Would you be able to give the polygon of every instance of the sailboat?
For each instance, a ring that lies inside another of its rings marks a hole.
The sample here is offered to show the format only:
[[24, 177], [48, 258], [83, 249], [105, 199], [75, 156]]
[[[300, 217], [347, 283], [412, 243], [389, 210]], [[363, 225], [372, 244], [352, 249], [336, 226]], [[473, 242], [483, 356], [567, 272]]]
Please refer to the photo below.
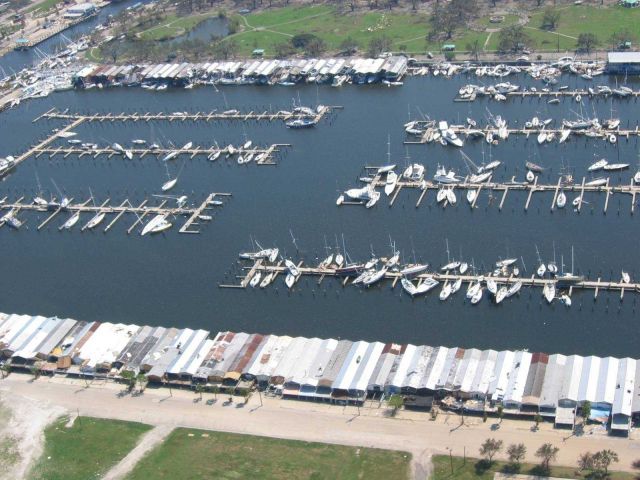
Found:
[[300, 273], [297, 267], [291, 260], [287, 259], [285, 259], [285, 265], [288, 270], [292, 275], [296, 277], [300, 275]]
[[496, 304], [500, 304], [507, 296], [508, 295], [508, 291], [506, 287], [500, 287], [496, 293], [495, 296], [495, 302]]
[[80, 211], [76, 211], [72, 216], [68, 218], [66, 222], [62, 225], [61, 229], [70, 229], [79, 221], [80, 217]]
[[479, 284], [479, 288], [476, 290], [471, 298], [471, 304], [474, 305], [478, 304], [482, 298], [483, 294], [484, 291], [482, 286], [480, 285]]
[[384, 189], [385, 195], [390, 196], [393, 192], [395, 190], [398, 178], [397, 174], [393, 171], [389, 171], [387, 174], [386, 183]]
[[621, 274], [621, 278], [623, 283], [629, 284], [630, 282], [630, 276], [628, 272], [622, 271]]
[[273, 278], [273, 273], [270, 272], [265, 275], [260, 283], [260, 288], [264, 288], [266, 287], [272, 282]]
[[543, 291], [543, 295], [546, 300], [549, 304], [554, 300], [555, 296], [555, 283], [551, 282], [544, 284]]
[[92, 218], [90, 220], [85, 226], [85, 229], [92, 229], [99, 225], [104, 219], [106, 214], [105, 212], [99, 212]]
[[498, 289], [497, 284], [492, 278], [488, 278], [486, 281], [487, 290], [491, 293], [495, 295], [496, 294]]
[[251, 279], [249, 283], [249, 285], [252, 287], [257, 287], [261, 279], [261, 272], [256, 272], [254, 276]]
[[567, 199], [565, 193], [561, 191], [558, 195], [556, 200], [556, 204], [558, 208], [564, 208], [566, 204]]
[[166, 219], [166, 214], [158, 214], [154, 217], [146, 224], [141, 233], [141, 236], [144, 236], [148, 234], [159, 233], [166, 230], [173, 225]]
[[451, 295], [452, 291], [452, 287], [450, 283], [445, 283], [439, 295], [440, 300], [443, 301], [447, 300], [450, 295]]

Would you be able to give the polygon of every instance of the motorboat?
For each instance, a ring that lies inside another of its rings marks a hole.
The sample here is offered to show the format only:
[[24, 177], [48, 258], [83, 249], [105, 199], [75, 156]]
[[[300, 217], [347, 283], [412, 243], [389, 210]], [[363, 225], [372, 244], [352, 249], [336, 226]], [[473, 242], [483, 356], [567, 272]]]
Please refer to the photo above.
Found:
[[446, 190], [446, 198], [450, 205], [455, 205], [457, 201], [457, 198], [453, 190], [453, 188], [449, 188], [447, 189]]
[[17, 212], [12, 209], [0, 218], [0, 225], [5, 224], [17, 230], [23, 225], [22, 221], [21, 221], [15, 216]]
[[167, 191], [171, 189], [175, 186], [178, 179], [176, 178], [174, 178], [164, 183], [161, 188], [163, 192], [164, 191]]
[[607, 184], [608, 180], [607, 178], [598, 178], [589, 181], [585, 183], [585, 186], [603, 186]]
[[630, 276], [628, 272], [622, 271], [621, 274], [621, 278], [623, 283], [629, 284], [630, 282]]
[[386, 183], [384, 189], [385, 195], [390, 196], [393, 192], [395, 190], [398, 178], [397, 174], [393, 171], [389, 171], [387, 174]]
[[523, 284], [521, 281], [520, 281], [513, 283], [507, 290], [507, 292], [506, 297], [510, 297], [516, 294], [521, 288]]
[[420, 164], [415, 163], [408, 166], [404, 171], [402, 175], [405, 179], [412, 181], [420, 181], [424, 178], [425, 167]]
[[517, 262], [517, 258], [506, 258], [508, 259], [501, 260], [495, 263], [496, 267], [499, 268], [508, 267], [516, 263]]
[[564, 208], [566, 204], [567, 199], [565, 193], [561, 191], [560, 193], [559, 191], [556, 201], [556, 206], [559, 208]]
[[612, 164], [608, 164], [603, 167], [604, 170], [609, 171], [616, 171], [623, 170], [629, 168], [630, 165], [625, 163], [616, 163]]
[[42, 207], [47, 207], [49, 202], [48, 202], [44, 199], [42, 197], [36, 196], [35, 198], [34, 196], [33, 203], [36, 205]]
[[375, 271], [370, 275], [366, 278], [364, 279], [362, 283], [367, 287], [371, 286], [379, 281], [384, 278], [384, 277], [387, 272], [387, 269], [388, 268], [384, 267], [379, 270]]
[[273, 273], [270, 272], [265, 275], [260, 283], [260, 288], [264, 288], [266, 287], [272, 282], [273, 278]]
[[394, 170], [396, 166], [395, 164], [391, 165], [386, 165], [378, 168], [377, 171], [378, 174], [384, 174], [390, 172]]
[[488, 171], [478, 174], [473, 174], [469, 176], [468, 181], [470, 183], [482, 183], [488, 180], [491, 176], [493, 172], [489, 171]]
[[80, 217], [80, 212], [78, 211], [68, 218], [61, 228], [66, 229], [70, 229], [79, 221]]
[[527, 182], [531, 183], [534, 182], [535, 178], [535, 175], [533, 171], [529, 170], [528, 169], [526, 176], [526, 178]]
[[300, 274], [300, 272], [298, 268], [291, 260], [287, 259], [285, 259], [284, 264], [285, 262], [285, 266], [292, 275], [296, 277]]
[[448, 299], [452, 292], [452, 285], [449, 283], [445, 283], [440, 292], [439, 297], [441, 301], [444, 301]]
[[465, 144], [448, 125], [446, 121], [441, 121], [438, 126], [440, 133], [442, 139], [448, 144], [453, 145], [457, 147], [461, 147]]
[[496, 292], [495, 297], [495, 302], [496, 304], [500, 304], [508, 295], [508, 291], [506, 287], [502, 287]]
[[86, 229], [92, 229], [99, 225], [104, 219], [106, 214], [105, 212], [99, 212], [92, 218], [90, 220], [85, 226]]
[[288, 272], [285, 278], [285, 283], [288, 288], [291, 289], [294, 285], [296, 281], [297, 277], [294, 275]]
[[471, 298], [471, 304], [474, 305], [478, 304], [482, 298], [483, 294], [483, 288], [484, 287], [480, 286], [479, 287], [475, 292]]
[[544, 168], [534, 163], [530, 162], [526, 162], [525, 165], [526, 168], [530, 171], [536, 173], [542, 173], [544, 170]]
[[251, 279], [249, 283], [249, 286], [254, 287], [258, 286], [259, 283], [261, 279], [261, 272], [256, 272], [254, 276]]
[[608, 160], [607, 160], [603, 158], [590, 165], [587, 169], [589, 171], [596, 171], [606, 168], [604, 167], [608, 165]]
[[462, 285], [462, 280], [461, 278], [457, 278], [456, 281], [451, 284], [451, 294], [454, 294], [459, 291]]
[[[408, 266], [400, 270], [400, 273], [405, 277], [410, 277], [426, 271], [428, 267], [428, 265], [424, 264], [417, 264], [409, 266]], [[365, 267], [366, 269], [366, 264]]]
[[441, 267], [441, 271], [447, 271], [454, 270], [460, 267], [461, 263], [462, 262], [457, 261], [453, 261]]
[[171, 223], [166, 220], [166, 214], [158, 214], [154, 217], [146, 224], [141, 233], [141, 236], [154, 233], [159, 233], [171, 227]]
[[438, 183], [450, 184], [455, 183], [459, 183], [462, 179], [456, 176], [453, 170], [447, 171], [445, 167], [438, 166], [436, 173], [434, 176], [434, 180]]
[[549, 304], [554, 300], [555, 296], [555, 285], [553, 282], [549, 282], [544, 285], [543, 290], [543, 295], [546, 300]]

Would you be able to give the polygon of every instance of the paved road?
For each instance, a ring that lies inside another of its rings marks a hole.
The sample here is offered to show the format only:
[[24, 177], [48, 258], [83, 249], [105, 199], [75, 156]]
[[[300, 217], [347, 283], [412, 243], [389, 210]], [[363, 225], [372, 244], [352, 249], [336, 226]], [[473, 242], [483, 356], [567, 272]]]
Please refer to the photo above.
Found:
[[454, 455], [476, 456], [480, 445], [488, 436], [500, 439], [506, 444], [524, 442], [528, 448], [527, 461], [536, 462], [534, 452], [543, 443], [550, 442], [560, 447], [557, 464], [574, 465], [580, 453], [609, 447], [619, 453], [620, 461], [614, 469], [631, 470], [631, 463], [640, 457], [640, 441], [610, 437], [595, 429], [580, 437], [571, 436], [569, 431], [555, 429], [549, 424], [543, 424], [539, 431], [533, 433], [531, 421], [505, 420], [499, 425], [493, 418], [484, 424], [481, 418], [465, 417], [465, 424], [461, 426], [459, 416], [442, 414], [434, 421], [425, 413], [403, 411], [395, 418], [388, 418], [388, 410], [375, 406], [362, 408], [334, 406], [323, 404], [264, 398], [253, 395], [247, 405], [240, 407], [235, 403], [224, 406], [227, 397], [220, 396], [214, 405], [193, 401], [199, 398], [191, 392], [174, 390], [171, 397], [166, 389], [149, 389], [141, 396], [118, 395], [124, 388], [114, 383], [93, 384], [87, 389], [84, 382], [62, 378], [43, 378], [31, 383], [28, 375], [13, 374], [0, 382], [0, 389], [41, 402], [64, 407], [70, 411], [79, 410], [81, 415], [118, 419], [172, 427], [180, 426], [291, 439], [410, 451], [415, 456], [414, 468], [417, 478], [423, 478], [428, 471], [430, 454], [447, 454], [450, 448]]

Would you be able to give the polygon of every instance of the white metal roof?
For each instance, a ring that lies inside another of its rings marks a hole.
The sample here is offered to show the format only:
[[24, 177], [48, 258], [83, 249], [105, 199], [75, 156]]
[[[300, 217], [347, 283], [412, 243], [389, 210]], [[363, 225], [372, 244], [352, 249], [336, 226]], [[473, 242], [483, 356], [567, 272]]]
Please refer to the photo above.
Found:
[[364, 341], [358, 341], [353, 344], [336, 378], [333, 383], [332, 388], [340, 390], [349, 390], [350, 386], [354, 379], [360, 363], [370, 344]]
[[525, 351], [516, 351], [512, 368], [510, 372], [506, 389], [503, 398], [503, 402], [517, 403], [517, 404], [521, 403], [532, 358], [532, 354]]
[[616, 389], [616, 385], [619, 367], [619, 359], [611, 357], [606, 357], [601, 360], [600, 364], [600, 368], [595, 395], [595, 402], [601, 404], [607, 404], [612, 405], [614, 401]]
[[497, 356], [493, 378], [490, 382], [488, 392], [489, 395], [491, 395], [493, 400], [501, 400], [506, 391], [508, 380], [508, 376], [511, 371], [515, 354], [511, 351], [500, 351]]
[[[178, 356], [168, 368], [166, 373], [178, 374], [183, 373], [183, 369], [186, 365], [190, 365], [193, 361], [193, 357], [200, 353], [203, 344], [209, 336], [209, 332], [204, 330], [191, 331], [191, 334], [181, 346], [179, 350], [180, 352]], [[203, 358], [201, 356], [200, 362], [201, 364]], [[196, 368], [200, 366], [199, 363]]]
[[433, 361], [431, 370], [426, 377], [423, 383], [424, 388], [430, 390], [435, 391], [437, 384], [445, 366], [448, 357], [448, 353], [450, 349], [447, 347], [439, 347], [435, 353], [434, 351], [435, 360]]
[[6, 350], [13, 352], [23, 347], [31, 337], [48, 319], [41, 316], [37, 316], [33, 317], [30, 317], [25, 323], [23, 327], [10, 341], [5, 349]]
[[486, 350], [482, 352], [475, 374], [468, 392], [478, 395], [483, 395], [487, 393], [491, 381], [494, 375], [495, 366], [498, 354], [498, 352], [494, 350]]
[[287, 350], [288, 345], [293, 341], [293, 337], [287, 336], [276, 337], [276, 341], [270, 351], [265, 350], [261, 357], [257, 359], [247, 372], [255, 376], [263, 376], [270, 377], [280, 361], [280, 360]]
[[600, 358], [594, 356], [590, 356], [584, 358], [578, 391], [578, 401], [581, 402], [587, 400], [591, 402], [596, 402], [596, 391], [598, 383], [599, 371], [601, 360]]
[[403, 383], [403, 387], [407, 387], [418, 390], [420, 387], [421, 382], [427, 373], [426, 370], [429, 363], [430, 359], [434, 352], [434, 347], [424, 346], [417, 349], [417, 353], [414, 358]]
[[460, 380], [459, 387], [460, 391], [467, 393], [471, 393], [474, 379], [478, 370], [483, 352], [477, 349], [470, 349], [465, 352], [466, 367], [464, 371], [464, 374]]
[[65, 322], [55, 317], [53, 318], [49, 318], [42, 322], [29, 338], [20, 346], [16, 350], [13, 355], [14, 357], [18, 357], [26, 359], [32, 359], [36, 357], [39, 352], [38, 347], [49, 338], [54, 330]]
[[640, 63], [640, 52], [608, 52], [608, 62], [613, 64], [626, 63]]
[[583, 357], [576, 355], [572, 355], [567, 358], [564, 373], [563, 382], [559, 392], [558, 399], [560, 401], [565, 400], [574, 401], [578, 401], [578, 392], [581, 381], [583, 362], [584, 361]]
[[313, 369], [312, 365], [322, 346], [324, 340], [317, 338], [313, 338], [306, 341], [304, 352], [293, 365], [285, 381], [286, 382], [292, 382], [301, 385], [308, 376], [310, 371]]
[[415, 345], [409, 344], [406, 347], [404, 352], [393, 377], [388, 384], [390, 386], [398, 389], [402, 387], [404, 380], [406, 376], [407, 372], [417, 348]]
[[310, 364], [306, 374], [299, 378], [294, 378], [294, 381], [302, 385], [313, 386], [317, 386], [320, 379], [323, 375], [326, 368], [338, 344], [338, 340], [334, 339], [325, 339], [327, 340], [322, 340], [315, 356]]
[[302, 337], [296, 337], [288, 345], [279, 361], [277, 365], [270, 374], [271, 377], [280, 377], [284, 379], [288, 378], [290, 376], [290, 372], [294, 369], [296, 364], [300, 359], [305, 348], [309, 341], [309, 339]]
[[622, 414], [631, 417], [632, 411], [633, 398], [635, 389], [635, 380], [637, 369], [637, 360], [629, 358], [624, 358], [619, 361], [614, 399], [612, 407], [612, 414]]
[[348, 389], [353, 392], [364, 393], [367, 389], [367, 387], [378, 360], [384, 348], [384, 344], [380, 342], [373, 342], [368, 345], [363, 355], [358, 362], [357, 360], [358, 365], [357, 369], [354, 373]]
[[78, 356], [82, 359], [87, 360], [86, 367], [94, 367], [101, 363], [112, 363], [128, 342], [135, 333], [140, 328], [136, 325], [114, 324], [108, 323], [102, 323], [80, 350]]

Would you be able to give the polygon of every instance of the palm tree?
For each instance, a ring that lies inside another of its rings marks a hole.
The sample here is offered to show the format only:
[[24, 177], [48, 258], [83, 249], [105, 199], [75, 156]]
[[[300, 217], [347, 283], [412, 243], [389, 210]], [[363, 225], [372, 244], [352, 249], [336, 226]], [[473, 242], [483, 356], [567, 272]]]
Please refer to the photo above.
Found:
[[2, 379], [6, 378], [11, 372], [11, 367], [9, 363], [4, 363], [0, 366], [1, 376], [2, 374]]
[[144, 391], [148, 383], [148, 379], [146, 375], [141, 372], [137, 374], [136, 380], [140, 388], [140, 392]]
[[199, 395], [199, 400], [202, 401], [202, 395], [204, 391], [204, 386], [201, 384], [197, 384], [195, 388], [196, 393], [200, 394]]

